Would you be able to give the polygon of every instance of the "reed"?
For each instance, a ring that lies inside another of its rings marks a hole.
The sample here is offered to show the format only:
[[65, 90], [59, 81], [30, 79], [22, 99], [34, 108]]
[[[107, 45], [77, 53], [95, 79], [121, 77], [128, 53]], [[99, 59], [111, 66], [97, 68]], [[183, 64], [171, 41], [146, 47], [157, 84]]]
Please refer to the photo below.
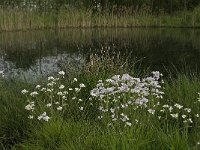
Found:
[[36, 29], [55, 28], [67, 28], [71, 27], [78, 28], [99, 27], [103, 28], [110, 27], [115, 27], [113, 28], [120, 27], [124, 28], [131, 27], [200, 27], [199, 12], [198, 6], [193, 12], [181, 12], [176, 15], [163, 14], [153, 15], [145, 11], [137, 12], [133, 12], [128, 9], [118, 14], [115, 12], [95, 13], [94, 15], [91, 10], [83, 9], [61, 9], [57, 16], [55, 12], [51, 11], [45, 12], [34, 11], [18, 9], [14, 10], [5, 9], [1, 8], [0, 11], [1, 16], [0, 17], [0, 31], [26, 30]]

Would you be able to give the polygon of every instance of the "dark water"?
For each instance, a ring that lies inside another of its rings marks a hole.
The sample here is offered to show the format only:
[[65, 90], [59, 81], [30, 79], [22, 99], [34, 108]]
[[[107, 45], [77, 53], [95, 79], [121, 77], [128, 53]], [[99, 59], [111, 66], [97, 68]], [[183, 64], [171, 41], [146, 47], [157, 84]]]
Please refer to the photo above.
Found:
[[67, 29], [58, 31], [48, 30], [40, 31], [8, 32], [0, 33], [0, 70], [4, 70], [7, 78], [25, 78], [28, 80], [34, 80], [51, 73], [56, 72], [59, 70], [63, 63], [67, 63], [72, 62], [77, 64], [81, 64], [85, 62], [89, 53], [97, 53], [104, 47], [110, 47], [110, 51], [120, 52], [125, 57], [136, 58], [140, 60], [140, 64], [142, 68], [148, 67], [152, 70], [158, 70], [162, 72], [166, 72], [166, 70], [181, 69], [187, 66], [187, 68], [195, 72], [200, 69], [200, 30], [186, 29]]

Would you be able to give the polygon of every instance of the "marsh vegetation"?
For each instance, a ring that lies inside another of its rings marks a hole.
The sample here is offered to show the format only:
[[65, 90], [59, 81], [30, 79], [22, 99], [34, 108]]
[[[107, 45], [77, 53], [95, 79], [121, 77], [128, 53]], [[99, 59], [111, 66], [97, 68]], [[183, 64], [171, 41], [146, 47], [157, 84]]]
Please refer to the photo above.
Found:
[[77, 28], [90, 27], [194, 27], [200, 27], [200, 15], [199, 1], [195, 0], [176, 1], [170, 1], [159, 0], [159, 2], [154, 0], [136, 1], [132, 1], [130, 0], [125, 2], [120, 0], [113, 1], [101, 0], [97, 0], [91, 1], [87, 0], [83, 1], [69, 1], [61, 0], [43, 1], [37, 0], [21, 1], [3, 0], [0, 4], [0, 30], [4, 31], [23, 30], [31, 29], [62, 28], [73, 27]]

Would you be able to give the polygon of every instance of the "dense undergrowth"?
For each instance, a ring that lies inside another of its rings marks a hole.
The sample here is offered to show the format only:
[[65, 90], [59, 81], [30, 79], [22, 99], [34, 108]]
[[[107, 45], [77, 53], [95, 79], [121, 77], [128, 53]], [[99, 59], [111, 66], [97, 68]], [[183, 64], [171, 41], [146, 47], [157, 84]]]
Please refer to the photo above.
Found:
[[[172, 78], [163, 76], [157, 72], [152, 73], [147, 70], [142, 71], [134, 68], [134, 64], [126, 60], [122, 60], [119, 56], [116, 57], [100, 56], [95, 55], [90, 58], [90, 62], [84, 65], [82, 69], [75, 73], [69, 76], [62, 71], [50, 77], [45, 81], [41, 81], [37, 84], [28, 84], [23, 82], [17, 81], [0, 80], [0, 140], [0, 149], [36, 149], [34, 150], [58, 149], [62, 150], [69, 149], [125, 149], [157, 149], [186, 150], [191, 149], [198, 150], [200, 147], [200, 126], [199, 112], [200, 104], [198, 92], [200, 92], [200, 79], [198, 75], [189, 75], [179, 74]], [[121, 88], [117, 93], [114, 89], [111, 88], [116, 85]], [[117, 112], [114, 118], [110, 115], [116, 111], [120, 112], [116, 118]], [[99, 92], [95, 87], [102, 89]], [[121, 75], [120, 77], [113, 75]], [[113, 103], [116, 99], [117, 103]]]

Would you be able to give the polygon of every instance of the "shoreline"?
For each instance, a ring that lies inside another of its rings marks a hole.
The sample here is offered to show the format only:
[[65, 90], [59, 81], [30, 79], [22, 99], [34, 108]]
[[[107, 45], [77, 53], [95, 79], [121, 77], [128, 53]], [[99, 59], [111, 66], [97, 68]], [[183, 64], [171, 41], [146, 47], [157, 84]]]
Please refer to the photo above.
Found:
[[35, 28], [21, 29], [5, 30], [0, 30], [0, 33], [13, 32], [21, 32], [34, 31], [51, 30], [55, 31], [57, 30], [74, 29], [78, 29], [82, 30], [87, 29], [200, 29], [200, 26], [194, 26], [196, 27], [190, 26], [136, 26], [126, 27], [118, 26], [120, 27], [115, 27], [107, 26], [109, 27], [102, 26], [94, 27], [96, 26], [91, 27], [87, 26], [89, 27], [73, 27], [67, 26], [65, 27], [61, 27], [55, 28], [51, 27], [39, 28]]

